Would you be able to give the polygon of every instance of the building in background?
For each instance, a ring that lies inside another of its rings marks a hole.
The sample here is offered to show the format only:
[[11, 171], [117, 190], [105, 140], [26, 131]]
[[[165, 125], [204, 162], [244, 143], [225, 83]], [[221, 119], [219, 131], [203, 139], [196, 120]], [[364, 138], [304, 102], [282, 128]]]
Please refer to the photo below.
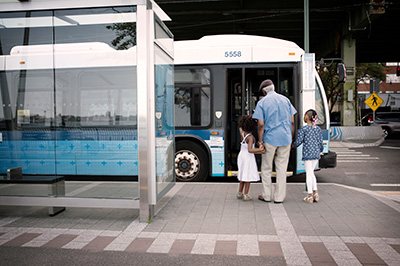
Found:
[[[391, 111], [400, 110], [400, 78], [399, 74], [397, 70], [399, 67], [400, 62], [390, 62], [386, 64], [385, 70], [386, 74], [386, 80], [379, 83], [379, 89], [376, 93], [382, 98], [383, 102], [381, 106], [377, 110], [377, 112], [382, 111]], [[358, 95], [359, 99], [360, 107], [363, 113], [370, 111], [369, 107], [365, 104], [365, 100], [371, 95], [370, 85], [369, 81], [358, 84]]]

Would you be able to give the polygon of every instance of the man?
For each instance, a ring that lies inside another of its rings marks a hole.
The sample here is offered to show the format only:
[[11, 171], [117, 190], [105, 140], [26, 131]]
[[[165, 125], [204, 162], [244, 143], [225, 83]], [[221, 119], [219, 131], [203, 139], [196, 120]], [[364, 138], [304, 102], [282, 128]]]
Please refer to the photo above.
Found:
[[261, 83], [260, 88], [265, 97], [258, 102], [254, 113], [253, 118], [258, 120], [258, 144], [265, 147], [266, 153], [262, 155], [262, 161], [261, 174], [263, 186], [262, 195], [257, 196], [260, 201], [270, 202], [272, 199], [272, 183], [271, 181], [273, 162], [275, 162], [276, 172], [276, 185], [273, 199], [275, 203], [282, 203], [286, 195], [286, 175], [292, 140], [294, 133], [294, 116], [297, 112], [288, 98], [275, 92], [274, 84], [269, 78]]

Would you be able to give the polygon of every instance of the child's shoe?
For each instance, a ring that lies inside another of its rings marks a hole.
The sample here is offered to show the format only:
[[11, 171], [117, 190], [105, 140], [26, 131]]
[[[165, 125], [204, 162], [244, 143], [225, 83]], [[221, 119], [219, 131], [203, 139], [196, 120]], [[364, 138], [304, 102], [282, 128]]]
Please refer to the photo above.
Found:
[[312, 195], [310, 196], [308, 196], [304, 198], [304, 201], [307, 203], [313, 203], [314, 200]]
[[245, 194], [243, 198], [243, 201], [249, 201], [253, 199], [247, 194]]
[[237, 199], [243, 199], [244, 197], [243, 193], [242, 192], [238, 192], [237, 195]]
[[319, 196], [317, 192], [313, 194], [313, 200], [316, 202], [320, 201], [319, 200]]

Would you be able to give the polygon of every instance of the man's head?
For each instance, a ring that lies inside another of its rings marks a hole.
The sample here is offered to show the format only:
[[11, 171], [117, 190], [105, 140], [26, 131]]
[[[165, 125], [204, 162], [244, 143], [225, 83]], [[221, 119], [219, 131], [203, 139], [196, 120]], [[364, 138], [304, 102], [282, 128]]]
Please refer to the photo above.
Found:
[[267, 95], [268, 92], [276, 90], [275, 89], [273, 82], [269, 79], [266, 80], [264, 80], [260, 85], [259, 90], [263, 92], [264, 95]]

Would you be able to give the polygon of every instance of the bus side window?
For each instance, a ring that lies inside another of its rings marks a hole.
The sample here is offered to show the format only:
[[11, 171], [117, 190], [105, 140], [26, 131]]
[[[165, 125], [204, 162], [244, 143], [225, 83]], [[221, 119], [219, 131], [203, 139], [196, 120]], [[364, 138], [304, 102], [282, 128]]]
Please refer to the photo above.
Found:
[[191, 94], [191, 101], [190, 105], [191, 111], [190, 110], [191, 120], [191, 125], [198, 126], [202, 125], [201, 124], [201, 88], [193, 88]]

